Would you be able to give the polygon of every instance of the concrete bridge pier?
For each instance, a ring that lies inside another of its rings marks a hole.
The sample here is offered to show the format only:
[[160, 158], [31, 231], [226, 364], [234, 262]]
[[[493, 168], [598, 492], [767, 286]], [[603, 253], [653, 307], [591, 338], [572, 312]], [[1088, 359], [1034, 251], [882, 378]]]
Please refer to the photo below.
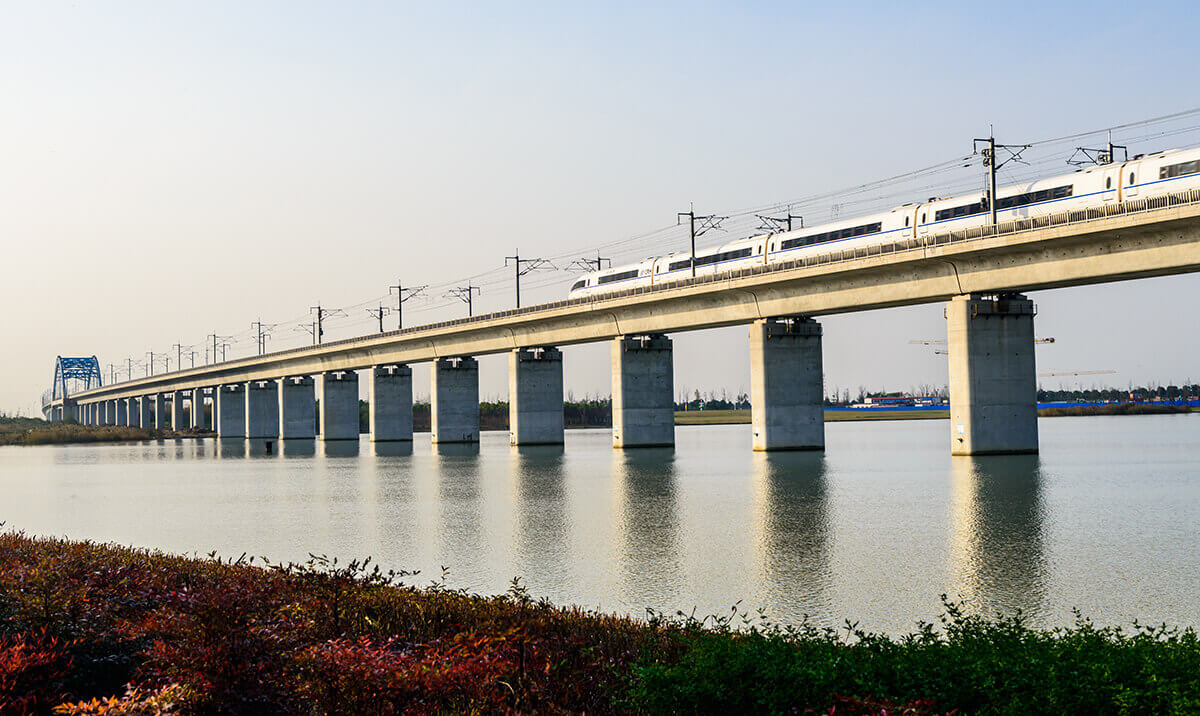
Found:
[[438, 358], [431, 366], [431, 424], [432, 442], [445, 444], [458, 443], [479, 443], [480, 432], [478, 388], [478, 365], [474, 357]]
[[229, 384], [216, 387], [214, 391], [213, 416], [217, 436], [221, 439], [242, 439], [246, 438], [245, 421], [245, 388], [243, 384]]
[[211, 429], [210, 420], [205, 411], [205, 387], [197, 387], [192, 389], [191, 394], [190, 421], [191, 427], [197, 430], [205, 431]]
[[369, 412], [369, 434], [371, 442], [406, 441], [412, 442], [413, 437], [412, 404], [412, 369], [406, 365], [380, 365], [372, 368], [369, 374], [368, 392]]
[[671, 340], [662, 334], [623, 336], [611, 342], [612, 368], [612, 398], [613, 444], [615, 448], [646, 447], [674, 447], [673, 349]]
[[519, 348], [509, 353], [509, 399], [510, 445], [560, 445], [564, 443], [563, 382], [563, 363], [561, 351], [555, 347]]
[[285, 377], [279, 383], [279, 437], [285, 440], [292, 439], [313, 440], [316, 436], [316, 413], [314, 380], [310, 375]]
[[171, 426], [173, 430], [179, 431], [184, 429], [187, 424], [185, 417], [184, 409], [185, 391], [181, 390], [174, 390], [171, 394], [171, 405], [172, 409], [171, 416]]
[[825, 446], [822, 334], [821, 325], [812, 319], [803, 317], [781, 317], [755, 321], [750, 328], [750, 352], [753, 447], [754, 451], [799, 450], [823, 450]]
[[88, 405], [88, 417], [89, 425], [96, 426], [100, 426], [99, 407], [99, 402], [93, 402]]
[[111, 400], [105, 400], [102, 404], [102, 417], [103, 425], [108, 426], [115, 425], [115, 401]]
[[356, 371], [332, 371], [323, 373], [321, 383], [320, 414], [320, 431], [322, 440], [359, 440], [359, 424], [358, 376]]
[[952, 455], [1027, 454], [1038, 452], [1034, 318], [1036, 311], [1032, 301], [1020, 294], [973, 294], [954, 297], [947, 307]]
[[153, 417], [153, 426], [155, 429], [162, 430], [166, 428], [166, 416], [165, 395], [161, 393], [157, 393], [150, 397], [150, 403], [152, 407]]
[[246, 437], [251, 439], [276, 438], [279, 433], [280, 412], [278, 403], [279, 393], [276, 381], [272, 380], [251, 381], [246, 384], [245, 401], [246, 425]]
[[117, 426], [128, 426], [128, 400], [124, 399], [117, 399], [113, 401], [115, 406], [114, 411], [114, 424]]
[[136, 397], [126, 398], [127, 408], [127, 412], [128, 426], [138, 428], [142, 427], [141, 398]]

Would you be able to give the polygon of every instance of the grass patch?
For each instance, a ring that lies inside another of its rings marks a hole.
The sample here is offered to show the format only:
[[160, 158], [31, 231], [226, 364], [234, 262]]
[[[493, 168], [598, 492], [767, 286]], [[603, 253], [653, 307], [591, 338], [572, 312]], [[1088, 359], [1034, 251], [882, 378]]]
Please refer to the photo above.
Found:
[[105, 426], [83, 426], [65, 423], [42, 423], [40, 425], [23, 429], [0, 430], [0, 445], [37, 445], [134, 441], [160, 438], [166, 436], [166, 431], [161, 431], [127, 427]]
[[751, 422], [751, 410], [727, 410], [681, 411], [675, 411], [675, 425], [703, 425], [726, 424], [747, 424]]
[[365, 562], [340, 563], [317, 556], [301, 564], [274, 565], [251, 559], [186, 558], [110, 545], [40, 538], [0, 532], [0, 713], [121, 714], [162, 713], [314, 714], [477, 713], [1013, 713], [1194, 713], [1200, 709], [1200, 648], [1195, 633], [1162, 627], [1100, 628], [1081, 618], [1070, 628], [1035, 631], [1017, 617], [986, 619], [967, 615], [948, 601], [941, 621], [900, 638], [871, 634], [852, 625], [837, 631], [805, 624], [786, 629], [738, 612], [704, 620], [651, 613], [645, 621], [537, 602], [516, 579], [507, 594], [487, 597], [446, 588], [443, 579], [421, 588], [403, 583], [415, 575], [382, 572]]

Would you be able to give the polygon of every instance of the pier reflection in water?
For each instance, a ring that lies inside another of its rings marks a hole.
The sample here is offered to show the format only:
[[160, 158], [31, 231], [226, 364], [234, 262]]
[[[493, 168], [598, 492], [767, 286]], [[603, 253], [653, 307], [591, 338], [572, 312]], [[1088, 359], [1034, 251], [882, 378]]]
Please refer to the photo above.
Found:
[[667, 448], [644, 448], [613, 452], [612, 476], [621, 553], [620, 565], [621, 601], [632, 609], [648, 606], [663, 608], [676, 604], [683, 582], [678, 543], [680, 530], [677, 503], [676, 467], [674, 450]]
[[519, 575], [536, 598], [643, 615], [646, 607], [711, 614], [765, 607], [771, 619], [794, 624], [805, 615], [834, 627], [849, 617], [872, 629], [901, 632], [939, 613], [938, 594], [965, 599], [974, 612], [1023, 610], [1039, 625], [1070, 623], [1074, 606], [1100, 622], [1200, 622], [1200, 415], [1043, 419], [1041, 457], [949, 458], [943, 421], [829, 424], [826, 453], [752, 454], [748, 426], [680, 427], [675, 450], [613, 450], [608, 431], [569, 431], [565, 448], [513, 449], [506, 433], [484, 433], [480, 446], [432, 445], [427, 433], [408, 443], [281, 441], [271, 449], [245, 441], [169, 440], [133, 444], [0, 448], [0, 521], [28, 532], [125, 543], [191, 554], [266, 555], [275, 560], [304, 560], [310, 552], [348, 559], [370, 557], [385, 568], [422, 570], [410, 583], [425, 584], [449, 567], [447, 586], [497, 594]]
[[951, 467], [952, 493], [951, 555], [953, 582], [951, 597], [964, 600], [969, 610], [986, 615], [1022, 613], [1036, 620], [1041, 616], [1046, 593], [1045, 552], [1043, 531], [1044, 513], [1041, 496], [1041, 467], [1038, 455], [953, 457]]
[[557, 591], [565, 587], [571, 579], [571, 522], [566, 501], [564, 447], [560, 446], [522, 446], [511, 449], [508, 482], [514, 492], [515, 523], [514, 528], [515, 576], [539, 573], [538, 583], [542, 588]]
[[758, 574], [764, 596], [764, 605], [770, 617], [795, 619], [807, 615], [818, 619], [837, 618], [832, 612], [829, 593], [832, 577], [829, 561], [830, 537], [829, 513], [826, 480], [826, 458], [822, 452], [785, 452], [781, 453], [759, 453], [754, 456]]

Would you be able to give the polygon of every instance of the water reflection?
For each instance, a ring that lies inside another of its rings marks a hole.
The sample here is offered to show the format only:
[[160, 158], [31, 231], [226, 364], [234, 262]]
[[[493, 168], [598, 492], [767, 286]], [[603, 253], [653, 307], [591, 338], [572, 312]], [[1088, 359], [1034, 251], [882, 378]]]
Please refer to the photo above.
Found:
[[279, 440], [275, 439], [255, 438], [247, 439], [247, 454], [251, 457], [276, 457], [279, 453]]
[[280, 441], [282, 456], [290, 458], [304, 458], [316, 456], [316, 439], [288, 439]]
[[372, 443], [372, 454], [379, 457], [398, 457], [411, 456], [413, 453], [413, 441], [382, 441]]
[[454, 457], [463, 457], [478, 456], [480, 453], [480, 443], [435, 443], [434, 446], [436, 453], [441, 456]]
[[517, 574], [535, 577], [541, 588], [560, 589], [569, 569], [569, 538], [570, 524], [567, 514], [563, 445], [542, 446], [519, 446], [514, 448], [510, 461], [510, 483], [515, 486], [516, 506]]
[[1041, 614], [1046, 594], [1044, 531], [1044, 511], [1042, 502], [1040, 458], [1036, 455], [952, 458], [952, 547], [953, 577], [957, 593], [979, 612], [985, 614], [1022, 612], [1035, 618]]
[[826, 480], [827, 468], [825, 455], [820, 452], [755, 453], [755, 470], [758, 535], [759, 570], [769, 604], [768, 613], [781, 617], [809, 615], [815, 617], [831, 616], [829, 592], [832, 584], [830, 561], [830, 520]]
[[441, 443], [435, 445], [433, 457], [433, 475], [438, 493], [436, 501], [437, 515], [434, 522], [441, 564], [450, 566], [457, 583], [474, 586], [488, 559], [486, 534], [481, 523], [489, 513], [489, 505], [481, 488], [482, 473], [478, 454], [479, 444]]
[[614, 450], [613, 480], [617, 492], [617, 510], [623, 556], [621, 563], [625, 598], [630, 601], [649, 598], [643, 605], [665, 606], [679, 602], [683, 578], [679, 547], [679, 521], [675, 453], [673, 448], [645, 448], [634, 450]]
[[322, 455], [326, 457], [342, 458], [349, 457], [358, 457], [360, 449], [360, 444], [359, 440], [333, 440], [325, 441], [321, 441], [322, 449]]
[[217, 438], [217, 444], [218, 448], [217, 455], [220, 459], [241, 458], [246, 457], [246, 440], [239, 438]]

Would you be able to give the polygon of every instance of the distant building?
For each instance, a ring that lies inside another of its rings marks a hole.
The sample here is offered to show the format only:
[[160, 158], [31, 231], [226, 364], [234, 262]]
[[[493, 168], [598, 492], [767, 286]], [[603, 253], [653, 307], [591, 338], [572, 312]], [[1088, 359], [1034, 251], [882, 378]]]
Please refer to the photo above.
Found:
[[939, 406], [947, 404], [948, 400], [943, 397], [934, 396], [884, 395], [886, 396], [868, 396], [859, 404], [853, 407], [882, 408], [917, 407]]

